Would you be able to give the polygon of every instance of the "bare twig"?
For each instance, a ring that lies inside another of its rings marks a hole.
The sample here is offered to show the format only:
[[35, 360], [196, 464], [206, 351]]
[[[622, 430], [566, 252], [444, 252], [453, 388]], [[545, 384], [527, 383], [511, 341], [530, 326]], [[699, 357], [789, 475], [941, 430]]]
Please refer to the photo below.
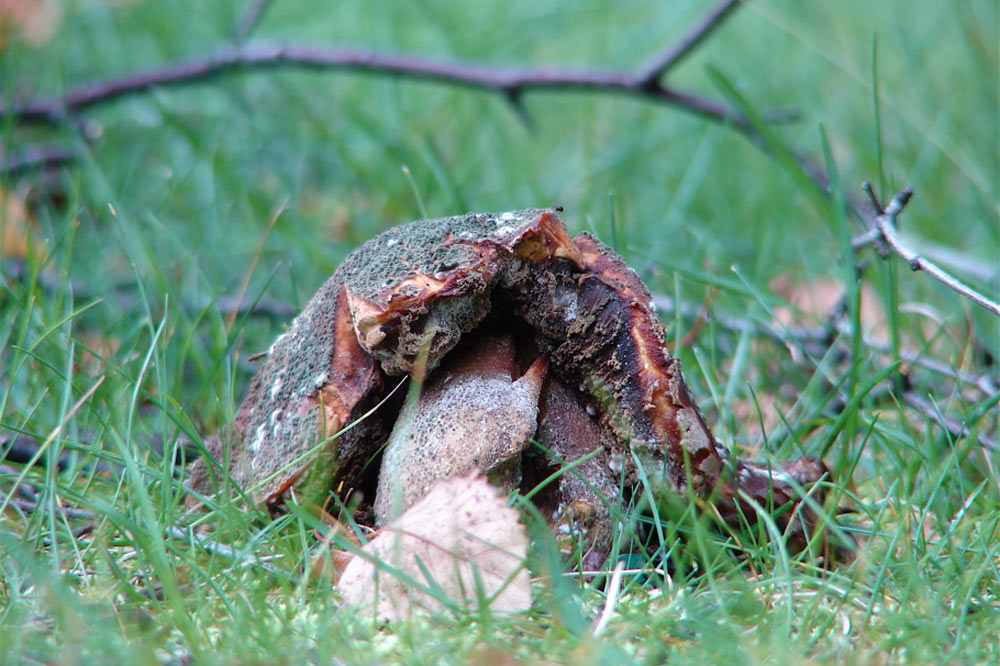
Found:
[[[337, 69], [421, 79], [485, 90], [501, 94], [529, 126], [531, 120], [523, 104], [523, 94], [532, 90], [568, 91], [579, 90], [631, 96], [676, 107], [689, 113], [715, 121], [728, 122], [757, 145], [763, 147], [755, 131], [741, 114], [723, 104], [663, 85], [660, 79], [695, 49], [747, 0], [723, 0], [674, 45], [666, 49], [637, 72], [570, 69], [498, 68], [455, 62], [444, 62], [368, 51], [328, 49], [289, 45], [241, 45], [239, 35], [252, 29], [271, 3], [261, 0], [251, 0], [251, 4], [235, 29], [238, 45], [211, 55], [183, 63], [77, 88], [63, 95], [22, 104], [9, 102], [0, 105], [0, 118], [16, 116], [19, 122], [69, 123], [80, 124], [75, 115], [84, 109], [161, 86], [173, 86], [207, 81], [232, 71], [244, 71], [284, 67], [297, 67], [322, 70]], [[814, 163], [798, 154], [793, 156], [820, 189], [826, 191], [828, 183], [825, 173]], [[793, 121], [796, 115], [785, 112], [766, 114], [770, 122]]]
[[873, 209], [880, 212], [885, 210], [878, 196], [875, 192], [873, 187], [868, 181], [861, 183], [861, 188], [868, 196]]
[[876, 223], [881, 236], [890, 249], [905, 260], [913, 271], [923, 271], [946, 286], [996, 315], [1000, 317], [1000, 304], [994, 301], [965, 285], [935, 264], [924, 258], [917, 252], [908, 246], [899, 236], [896, 227], [896, 219], [904, 209], [912, 194], [912, 190], [907, 187], [895, 195], [884, 210], [877, 218]]
[[[97, 516], [93, 511], [71, 507], [60, 506], [59, 505], [56, 510], [67, 518], [71, 519], [86, 520], [98, 520]], [[38, 512], [44, 505], [32, 500], [24, 499], [15, 499], [14, 504], [22, 511], [27, 514]]]
[[[13, 499], [13, 503], [24, 513], [30, 514], [52, 506], [42, 502], [41, 494], [26, 483], [18, 483], [10, 491], [11, 496], [15, 494], [21, 496]], [[54, 508], [68, 518], [84, 520], [97, 521], [99, 517], [95, 512], [90, 510], [56, 504]], [[16, 474], [16, 469], [11, 471]]]
[[290, 303], [274, 299], [263, 299], [250, 303], [235, 296], [230, 297], [221, 297], [216, 300], [217, 311], [224, 316], [241, 316], [245, 314], [256, 316], [263, 316], [275, 319], [289, 319], [298, 313], [298, 309]]
[[57, 147], [33, 147], [8, 155], [0, 155], [0, 176], [15, 176], [31, 170], [57, 167], [74, 160], [76, 156], [72, 151]]
[[[738, 333], [746, 333], [763, 336], [783, 345], [797, 346], [813, 356], [822, 356], [830, 346], [831, 339], [837, 334], [848, 338], [852, 335], [847, 322], [835, 322], [828, 326], [804, 327], [800, 326], [782, 327], [772, 323], [711, 313], [708, 318], [714, 327]], [[951, 365], [909, 350], [901, 349], [898, 356], [906, 362], [977, 388], [988, 396], [1000, 390], [995, 379], [989, 374], [978, 375], [957, 370]], [[701, 306], [684, 303], [677, 305], [669, 296], [653, 293], [653, 302], [658, 310], [665, 313], [673, 312], [682, 316], [693, 319], [704, 317]], [[888, 345], [866, 336], [862, 339], [865, 346], [879, 353], [888, 354], [891, 350]]]
[[248, 5], [235, 24], [233, 30], [234, 38], [235, 42], [239, 44], [244, 42], [250, 37], [262, 20], [273, 3], [273, 0], [250, 0]]
[[[881, 234], [874, 219], [867, 224], [868, 230], [864, 233], [852, 239], [852, 249], [856, 252], [860, 249], [868, 245], [872, 245], [881, 258], [887, 259], [889, 255], [889, 251], [882, 239]], [[870, 183], [864, 182], [861, 187], [868, 196], [870, 205], [876, 216], [880, 214], [884, 209], [878, 197]]]
[[[996, 280], [999, 274], [996, 262], [991, 265], [987, 262], [977, 261], [950, 248], [924, 242], [923, 247], [923, 256], [930, 257], [941, 263], [948, 264], [968, 275], [972, 275], [981, 280]], [[874, 215], [867, 231], [851, 239], [851, 247], [856, 252], [870, 245], [874, 247], [879, 256], [888, 260], [890, 251], [882, 236], [882, 230], [878, 228]], [[867, 195], [876, 216], [883, 212], [882, 205], [870, 183], [861, 183], [861, 188]], [[898, 233], [899, 228], [897, 223], [896, 229]]]
[[744, 4], [743, 0], [723, 0], [676, 44], [655, 58], [645, 67], [641, 71], [637, 78], [638, 84], [642, 86], [656, 86], [660, 79], [695, 49], [737, 9]]
[[[143, 92], [153, 87], [183, 84], [207, 80], [236, 69], [259, 69], [278, 66], [296, 66], [319, 69], [346, 69], [425, 79], [500, 92], [518, 109], [524, 92], [533, 89], [593, 90], [641, 97], [675, 106], [709, 119], [729, 121], [744, 131], [751, 130], [744, 119], [724, 105], [664, 86], [659, 80], [692, 52], [747, 0], [723, 0], [675, 44], [656, 57], [637, 73], [568, 69], [497, 68], [460, 63], [450, 63], [368, 51], [336, 50], [289, 45], [242, 46], [272, 4], [273, 0], [252, 0], [233, 28], [237, 47], [223, 50], [211, 56], [131, 76], [81, 87], [58, 98], [43, 99], [21, 105], [0, 105], [0, 117], [15, 115], [23, 122], [46, 122], [58, 124], [76, 112], [124, 96]], [[777, 119], [790, 118], [789, 114], [778, 114]]]
[[[712, 320], [715, 327], [741, 333], [763, 336], [785, 345], [798, 347], [813, 357], [821, 357], [829, 351], [835, 334], [848, 338], [853, 334], [849, 322], [842, 320], [832, 320], [830, 325], [813, 328], [797, 327], [780, 327], [774, 324], [741, 318], [713, 316]], [[951, 365], [901, 348], [899, 357], [911, 364], [975, 387], [988, 396], [995, 397], [1000, 390], [992, 374], [975, 375], [957, 370]], [[942, 413], [913, 390], [903, 393], [902, 398], [905, 404], [919, 412], [956, 437], [970, 436], [971, 430], [958, 420]], [[705, 317], [704, 311], [696, 311], [694, 306], [684, 303], [677, 308], [669, 297], [653, 294], [653, 302], [659, 310], [677, 312], [686, 317]], [[865, 336], [862, 341], [866, 347], [883, 354], [891, 353], [890, 347]], [[1000, 450], [1000, 443], [980, 432], [976, 437], [980, 445], [989, 450]], [[804, 358], [802, 354], [793, 354], [800, 362]]]
[[168, 527], [165, 531], [167, 536], [176, 541], [201, 548], [207, 552], [231, 560], [241, 567], [250, 567], [262, 570], [273, 575], [297, 582], [298, 577], [271, 564], [267, 559], [244, 553], [230, 546], [199, 535], [190, 530], [186, 530], [178, 527]]
[[[968, 437], [971, 433], [970, 429], [964, 424], [942, 413], [931, 403], [920, 395], [913, 391], [907, 391], [902, 395], [904, 403], [917, 410], [927, 417], [937, 423], [955, 437]], [[998, 442], [981, 433], [977, 437], [978, 442], [985, 448], [996, 451], [1000, 449]]]
[[[166, 527], [165, 532], [168, 537], [176, 541], [200, 548], [209, 553], [231, 560], [241, 567], [252, 567], [286, 579], [297, 580], [296, 576], [273, 565], [267, 559], [243, 553], [229, 545], [220, 543], [179, 527]], [[25, 514], [32, 514], [44, 509], [46, 505], [40, 501], [40, 494], [22, 484], [17, 487], [17, 492], [25, 497], [14, 499], [13, 503]], [[55, 509], [69, 519], [84, 520], [95, 522], [100, 521], [100, 516], [92, 510], [58, 505]], [[93, 524], [79, 528], [78, 534], [92, 530]]]
[[872, 227], [865, 232], [851, 239], [852, 250], [857, 251], [870, 245], [874, 245], [878, 253], [883, 259], [888, 258], [888, 251], [882, 241], [882, 232], [876, 227]]
[[[122, 310], [128, 310], [136, 306], [138, 301], [134, 294], [133, 284], [120, 285], [111, 292], [98, 292], [77, 280], [72, 280], [67, 284], [64, 278], [51, 271], [42, 269], [36, 276], [36, 283], [39, 288], [50, 293], [72, 293], [75, 301], [100, 300], [113, 300]], [[238, 296], [219, 296], [214, 303], [215, 308], [224, 316], [241, 316], [246, 315], [267, 317], [277, 319], [289, 319], [299, 311], [293, 304], [275, 299], [261, 299], [251, 303]], [[0, 267], [0, 277], [11, 280], [24, 281], [32, 277], [28, 262], [23, 259], [9, 259], [4, 261]], [[213, 304], [207, 299], [192, 300], [181, 303], [184, 309], [191, 312], [197, 312]]]
[[920, 243], [922, 255], [941, 265], [948, 267], [954, 272], [960, 272], [983, 282], [992, 282], [1000, 286], [1000, 264], [995, 256], [991, 259], [980, 260], [961, 250], [948, 246], [944, 246], [922, 238]]

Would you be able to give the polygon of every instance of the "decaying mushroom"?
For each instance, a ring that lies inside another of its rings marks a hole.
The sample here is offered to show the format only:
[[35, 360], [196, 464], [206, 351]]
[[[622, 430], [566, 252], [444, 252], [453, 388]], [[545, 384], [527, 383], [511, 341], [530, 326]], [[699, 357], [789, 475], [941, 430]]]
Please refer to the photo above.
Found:
[[[680, 362], [670, 356], [648, 289], [616, 253], [586, 232], [572, 239], [552, 210], [525, 210], [418, 221], [383, 232], [350, 255], [269, 351], [236, 418], [231, 474], [255, 501], [275, 508], [293, 488], [298, 496], [350, 492], [363, 494], [359, 516], [381, 524], [418, 499], [435, 480], [480, 469], [504, 488], [528, 490], [561, 465], [577, 463], [534, 497], [551, 524], [582, 538], [587, 545], [586, 566], [599, 566], [609, 553], [612, 531], [611, 509], [623, 487], [630, 493], [640, 489], [640, 464], [656, 492], [711, 496], [727, 522], [755, 517], [741, 492], [765, 508], [793, 502], [827, 472], [822, 463], [805, 458], [778, 470], [747, 461], [726, 462], [682, 379]], [[372, 411], [397, 383], [395, 376], [427, 375], [420, 398], [402, 407], [397, 399]]]

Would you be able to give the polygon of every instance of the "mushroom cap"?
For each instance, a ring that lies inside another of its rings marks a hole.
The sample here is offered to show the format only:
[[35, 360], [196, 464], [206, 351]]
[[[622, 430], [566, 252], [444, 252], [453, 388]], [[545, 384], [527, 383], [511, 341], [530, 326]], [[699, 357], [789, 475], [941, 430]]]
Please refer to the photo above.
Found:
[[328, 488], [335, 475], [350, 476], [352, 468], [362, 466], [381, 440], [379, 418], [368, 418], [333, 440], [333, 436], [365, 415], [383, 394], [385, 375], [409, 374], [423, 351], [429, 370], [489, 313], [491, 291], [503, 274], [518, 264], [560, 256], [582, 266], [579, 252], [558, 217], [551, 210], [531, 209], [502, 213], [471, 214], [417, 221], [389, 229], [353, 251], [268, 352], [235, 421], [238, 443], [232, 454], [231, 475], [259, 503], [275, 503], [294, 483], [299, 490]]
[[418, 221], [391, 229], [362, 245], [348, 257], [336, 273], [346, 286], [349, 305], [359, 346], [379, 360], [384, 371], [391, 375], [411, 373], [421, 351], [427, 354], [427, 368], [433, 368], [458, 342], [462, 335], [477, 326], [490, 311], [489, 296], [500, 276], [519, 260], [535, 262], [552, 257], [564, 257], [581, 266], [580, 254], [558, 217], [548, 209], [531, 209], [501, 213], [481, 213]]

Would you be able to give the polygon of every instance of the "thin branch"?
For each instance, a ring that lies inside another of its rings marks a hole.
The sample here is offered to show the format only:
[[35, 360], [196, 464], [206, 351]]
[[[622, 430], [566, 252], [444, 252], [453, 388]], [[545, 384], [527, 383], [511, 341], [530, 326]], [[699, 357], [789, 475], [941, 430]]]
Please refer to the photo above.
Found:
[[[26, 514], [34, 513], [52, 507], [43, 501], [40, 493], [25, 483], [20, 483], [9, 491], [12, 495], [16, 493], [19, 497], [12, 501]], [[96, 521], [100, 518], [93, 510], [65, 506], [58, 504], [54, 508], [66, 517], [72, 519]]]
[[856, 251], [862, 249], [870, 245], [877, 244], [883, 249], [878, 252], [883, 258], [887, 258], [888, 254], [885, 254], [885, 246], [881, 243], [882, 237], [881, 231], [876, 227], [872, 227], [865, 232], [851, 239], [852, 250]]
[[56, 147], [32, 147], [8, 155], [4, 154], [0, 155], [0, 176], [16, 176], [32, 170], [53, 168], [61, 166], [76, 159], [76, 154], [67, 149]]
[[655, 86], [661, 78], [692, 52], [736, 10], [744, 4], [743, 0], [723, 0], [704, 17], [700, 23], [693, 28], [676, 44], [655, 58], [645, 67], [641, 71], [637, 78], [637, 83], [644, 87]]
[[77, 88], [60, 97], [36, 100], [23, 105], [7, 105], [0, 107], [0, 118], [15, 116], [22, 122], [62, 123], [66, 118], [87, 108], [159, 87], [205, 82], [235, 70], [254, 70], [294, 66], [317, 70], [339, 69], [401, 76], [481, 89], [516, 97], [529, 90], [588, 90], [638, 97], [678, 107], [696, 115], [715, 120], [730, 122], [741, 128], [748, 128], [744, 118], [722, 104], [661, 85], [643, 87], [634, 75], [625, 72], [571, 69], [530, 69], [502, 68], [431, 60], [360, 50], [341, 50], [289, 45], [252, 45], [225, 49], [211, 56]]
[[[907, 391], [902, 395], [904, 403], [917, 410], [942, 427], [955, 437], [966, 437], [972, 434], [968, 426], [940, 412], [935, 406], [920, 395], [913, 391]], [[984, 448], [995, 451], [1000, 450], [1000, 443], [981, 433], [976, 437], [978, 441]]]
[[907, 187], [893, 197], [886, 208], [877, 218], [877, 226], [882, 238], [891, 250], [905, 260], [913, 271], [923, 271], [946, 286], [1000, 317], [1000, 304], [990, 299], [964, 284], [936, 265], [923, 257], [903, 241], [898, 234], [896, 227], [896, 219], [901, 213], [912, 195], [912, 190]]
[[[35, 276], [37, 288], [46, 292], [61, 294], [72, 293], [75, 303], [91, 300], [113, 300], [121, 310], [129, 310], [137, 306], [140, 300], [135, 296], [135, 285], [130, 283], [117, 286], [110, 291], [98, 292], [80, 281], [75, 279], [68, 281], [51, 270], [43, 269]], [[224, 316], [241, 316], [246, 315], [267, 317], [273, 319], [288, 320], [300, 310], [294, 305], [284, 301], [262, 298], [252, 302], [247, 302], [235, 295], [230, 296], [224, 295], [214, 300], [214, 308]], [[24, 283], [34, 276], [26, 259], [7, 259], [0, 266], [0, 278]], [[181, 302], [186, 311], [196, 313], [213, 305], [211, 299], [206, 298], [192, 299]]]
[[[848, 338], [852, 335], [850, 324], [843, 320], [833, 320], [830, 325], [810, 329], [805, 327], [783, 328], [770, 323], [741, 318], [713, 316], [712, 321], [716, 328], [768, 338], [785, 345], [795, 345], [813, 357], [820, 357], [829, 352], [835, 333]], [[992, 374], [976, 375], [963, 372], [946, 363], [906, 350], [899, 350], [899, 357], [911, 364], [978, 388], [987, 396], [996, 396], [1000, 390]], [[913, 390], [902, 394], [902, 401], [956, 437], [966, 437], [972, 434], [966, 425], [952, 417], [943, 414]], [[660, 311], [672, 311], [687, 317], [705, 317], [704, 312], [687, 303], [675, 308], [671, 298], [653, 293], [654, 304]], [[1000, 442], [980, 432], [976, 437], [980, 445], [989, 450], [1000, 450]], [[879, 353], [890, 354], [889, 346], [864, 336], [864, 345]], [[801, 361], [805, 358], [800, 354], [793, 354], [794, 361]]]
[[[165, 531], [166, 535], [176, 541], [186, 544], [190, 547], [198, 547], [209, 553], [231, 560], [237, 565], [244, 568], [250, 567], [262, 570], [273, 575], [294, 581], [298, 577], [270, 563], [267, 558], [246, 554], [230, 546], [197, 534], [192, 530], [186, 530], [179, 527], [168, 527]], [[16, 491], [25, 497], [14, 499], [14, 503], [24, 514], [32, 514], [47, 508], [40, 498], [40, 494], [21, 483]], [[92, 510], [59, 505], [55, 509], [69, 519], [82, 520], [96, 522], [100, 521], [100, 516]], [[93, 525], [83, 526], [88, 531], [93, 528]]]
[[[94, 512], [89, 510], [71, 507], [59, 506], [55, 509], [69, 519], [82, 520], [97, 520], [98, 518]], [[18, 508], [26, 514], [31, 514], [40, 511], [46, 505], [27, 499], [14, 499], [13, 502]]]
[[259, 569], [276, 576], [297, 582], [298, 577], [270, 563], [268, 559], [244, 553], [230, 546], [197, 534], [193, 530], [176, 527], [167, 527], [165, 533], [173, 540], [186, 544], [190, 547], [198, 547], [209, 553], [231, 560], [237, 565], [244, 568], [249, 567]]
[[[15, 115], [21, 123], [79, 124], [76, 114], [84, 109], [127, 96], [139, 94], [155, 87], [187, 84], [207, 81], [232, 71], [290, 67], [324, 70], [337, 69], [420, 79], [500, 93], [527, 125], [533, 124], [523, 104], [523, 93], [533, 90], [568, 91], [579, 90], [629, 96], [676, 107], [688, 113], [719, 122], [727, 122], [759, 146], [759, 138], [743, 116], [724, 104], [662, 85], [659, 79], [701, 44], [746, 0], [723, 0], [675, 45], [637, 72], [565, 69], [504, 68], [428, 60], [368, 51], [323, 49], [298, 46], [238, 45], [200, 59], [77, 88], [59, 97], [45, 98], [26, 103], [0, 103], [0, 119]], [[252, 29], [270, 3], [254, 0], [235, 28], [238, 43], [241, 23]], [[794, 155], [795, 159], [824, 192], [827, 184], [825, 173], [804, 157]], [[795, 114], [784, 112], [765, 113], [768, 122], [787, 122], [795, 119]]]
[[[772, 323], [711, 313], [708, 318], [714, 327], [737, 333], [744, 333], [765, 337], [786, 346], [795, 346], [816, 357], [822, 356], [829, 348], [831, 339], [837, 334], [848, 339], [852, 334], [847, 321], [835, 322], [828, 326], [804, 327], [783, 327]], [[908, 363], [976, 388], [986, 395], [994, 395], [1000, 388], [991, 374], [978, 375], [957, 370], [951, 365], [906, 349], [901, 349], [898, 356]], [[672, 312], [687, 318], [696, 319], [704, 316], [700, 306], [684, 303], [677, 306], [669, 296], [653, 293], [653, 302], [657, 310], [666, 313]], [[883, 355], [891, 353], [889, 346], [865, 335], [863, 345]]]
[[234, 41], [239, 44], [244, 43], [252, 34], [261, 22], [273, 3], [273, 0], [250, 0], [249, 4], [236, 22], [233, 29]]
[[[953, 248], [922, 241], [923, 255], [939, 263], [948, 265], [952, 268], [982, 281], [996, 281], [1000, 276], [1000, 267], [995, 262], [981, 261], [968, 256]], [[872, 245], [881, 258], [886, 259], [890, 256], [890, 251], [883, 240], [881, 231], [877, 226], [873, 226], [867, 231], [852, 238], [852, 250], [857, 251]]]
[[876, 211], [884, 211], [885, 209], [881, 202], [872, 185], [866, 181], [861, 184], [862, 190], [868, 195], [870, 203]]
[[292, 319], [300, 310], [290, 303], [275, 299], [261, 299], [251, 303], [234, 296], [219, 297], [215, 302], [216, 308], [222, 316], [242, 316], [247, 314], [282, 320]]

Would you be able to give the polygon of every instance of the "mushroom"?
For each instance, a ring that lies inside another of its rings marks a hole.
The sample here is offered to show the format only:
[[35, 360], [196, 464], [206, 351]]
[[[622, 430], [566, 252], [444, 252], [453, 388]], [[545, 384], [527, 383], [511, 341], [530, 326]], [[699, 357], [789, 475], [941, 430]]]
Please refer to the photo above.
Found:
[[[291, 489], [307, 497], [339, 491], [363, 494], [359, 517], [380, 525], [420, 498], [435, 480], [481, 470], [504, 489], [529, 491], [563, 464], [573, 466], [533, 496], [554, 530], [584, 539], [586, 566], [599, 567], [611, 549], [612, 509], [621, 493], [637, 494], [644, 473], [655, 493], [694, 494], [713, 499], [722, 517], [733, 525], [756, 517], [745, 496], [764, 508], [798, 501], [799, 493], [828, 473], [822, 462], [804, 458], [777, 470], [751, 461], [726, 460], [684, 384], [680, 362], [667, 352], [664, 329], [653, 308], [651, 294], [620, 256], [587, 232], [571, 238], [555, 211], [534, 209], [494, 214], [473, 214], [414, 222], [386, 231], [353, 251], [269, 351], [236, 418], [230, 473], [261, 504], [277, 508]], [[416, 400], [386, 399], [399, 376], [426, 379]]]

